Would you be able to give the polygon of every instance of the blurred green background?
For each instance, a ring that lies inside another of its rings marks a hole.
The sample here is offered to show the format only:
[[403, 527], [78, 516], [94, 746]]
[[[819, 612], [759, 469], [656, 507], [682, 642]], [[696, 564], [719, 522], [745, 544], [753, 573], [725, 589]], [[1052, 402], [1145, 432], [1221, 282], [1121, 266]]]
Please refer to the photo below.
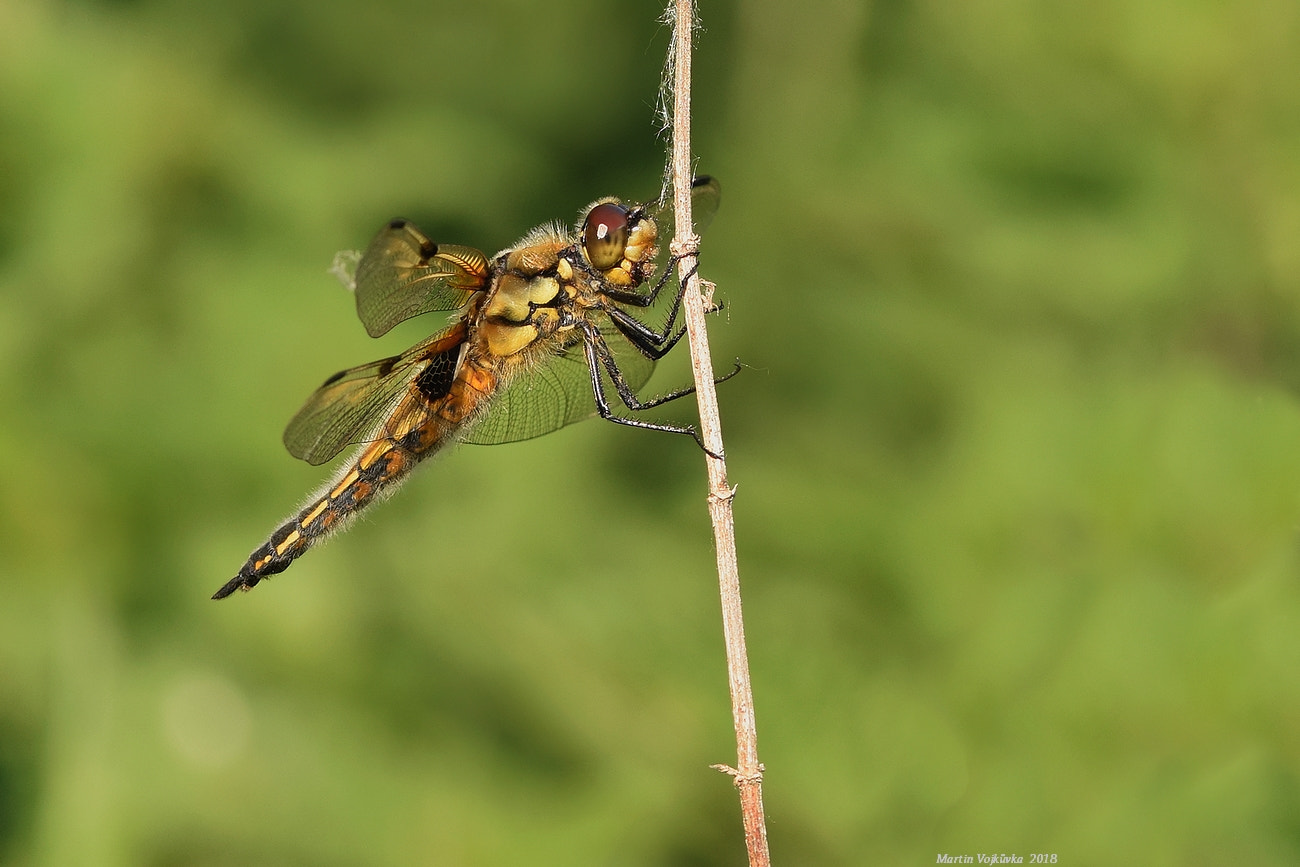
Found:
[[[735, 761], [700, 452], [687, 441], [589, 422], [530, 443], [449, 453], [356, 527], [255, 592], [217, 605], [207, 598], [328, 473], [290, 459], [278, 441], [284, 423], [326, 374], [403, 349], [437, 324], [419, 320], [371, 342], [326, 267], [395, 214], [413, 218], [436, 238], [494, 250], [601, 195], [655, 196], [663, 160], [652, 114], [667, 35], [655, 3], [234, 0], [4, 1], [0, 11], [0, 862], [9, 865], [740, 865], [744, 860], [735, 790], [708, 764]], [[703, 257], [729, 308], [713, 322], [715, 358], [751, 366], [722, 390], [772, 848], [778, 865], [928, 864], [940, 853], [1055, 853], [1060, 864], [1263, 865], [1300, 863], [1300, 8], [1291, 2], [754, 2], [706, 2], [695, 72], [695, 152], [725, 190]], [[680, 384], [687, 367], [674, 357], [653, 384]]]

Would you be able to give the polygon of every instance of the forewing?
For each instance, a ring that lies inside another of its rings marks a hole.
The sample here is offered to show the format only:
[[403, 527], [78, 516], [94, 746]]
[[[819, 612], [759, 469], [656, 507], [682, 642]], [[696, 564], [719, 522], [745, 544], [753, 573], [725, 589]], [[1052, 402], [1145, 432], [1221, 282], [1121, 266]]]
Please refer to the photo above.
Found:
[[484, 289], [489, 279], [488, 258], [479, 250], [464, 246], [435, 244], [412, 224], [404, 220], [394, 220], [379, 232], [357, 264], [355, 294], [358, 315], [371, 337], [381, 336], [401, 321], [431, 311], [456, 309], [466, 304], [474, 292]]
[[416, 376], [431, 370], [447, 372], [449, 379], [467, 332], [465, 322], [457, 323], [402, 354], [343, 371], [331, 377], [315, 391], [287, 426], [282, 439], [291, 455], [317, 466], [331, 459], [347, 446], [359, 442], [374, 429]]
[[[582, 341], [579, 340], [531, 371], [520, 374], [495, 397], [486, 415], [472, 426], [461, 441], [472, 444], [487, 445], [520, 441], [543, 435], [596, 414], [592, 383]], [[636, 391], [647, 382], [653, 370], [654, 363], [637, 350], [612, 324], [606, 322], [600, 330], [626, 381]], [[607, 399], [612, 406], [621, 402], [603, 369], [601, 374]]]
[[[695, 234], [702, 235], [711, 223], [720, 205], [720, 185], [716, 178], [705, 175], [695, 177], [692, 183], [692, 221]], [[668, 246], [675, 236], [675, 217], [671, 189], [668, 189], [652, 209], [652, 215], [657, 223], [661, 256], [666, 256]]]

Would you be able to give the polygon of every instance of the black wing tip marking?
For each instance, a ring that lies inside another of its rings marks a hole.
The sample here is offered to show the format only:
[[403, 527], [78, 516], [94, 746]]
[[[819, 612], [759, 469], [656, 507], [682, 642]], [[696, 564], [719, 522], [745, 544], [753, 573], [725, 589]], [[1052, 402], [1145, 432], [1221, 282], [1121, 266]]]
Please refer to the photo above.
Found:
[[424, 260], [422, 264], [428, 264], [427, 260], [436, 256], [439, 251], [439, 245], [427, 238], [417, 226], [409, 220], [404, 218], [394, 218], [387, 223], [384, 232], [381, 232], [381, 237], [385, 232], [402, 231], [409, 231], [420, 238], [419, 251]]

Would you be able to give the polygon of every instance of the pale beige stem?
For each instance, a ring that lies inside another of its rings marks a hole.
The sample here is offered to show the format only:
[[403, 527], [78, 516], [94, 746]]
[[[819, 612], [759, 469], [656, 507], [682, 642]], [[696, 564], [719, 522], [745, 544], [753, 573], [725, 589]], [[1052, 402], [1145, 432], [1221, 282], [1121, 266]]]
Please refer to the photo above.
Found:
[[762, 800], [762, 766], [758, 759], [755, 717], [747, 656], [734, 535], [732, 501], [735, 492], [727, 482], [724, 449], [704, 313], [705, 307], [696, 270], [699, 239], [693, 232], [691, 208], [692, 169], [690, 135], [691, 54], [695, 20], [693, 0], [674, 0], [672, 45], [670, 51], [672, 141], [670, 166], [677, 233], [670, 250], [681, 258], [678, 263], [680, 279], [686, 283], [684, 311], [699, 407], [702, 440], [705, 444], [709, 486], [708, 505], [713, 524], [733, 716], [737, 745], [737, 767], [713, 766], [732, 775], [739, 792], [750, 867], [769, 867], [770, 863]]

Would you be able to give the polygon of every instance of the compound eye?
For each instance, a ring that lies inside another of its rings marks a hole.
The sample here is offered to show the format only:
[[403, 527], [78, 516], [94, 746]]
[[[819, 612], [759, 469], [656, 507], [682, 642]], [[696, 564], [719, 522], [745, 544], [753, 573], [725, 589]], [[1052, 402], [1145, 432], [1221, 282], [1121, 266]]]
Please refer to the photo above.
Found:
[[604, 271], [615, 267], [623, 258], [629, 235], [629, 210], [621, 205], [613, 203], [604, 203], [596, 206], [589, 212], [583, 225], [582, 244], [589, 262], [599, 270]]

